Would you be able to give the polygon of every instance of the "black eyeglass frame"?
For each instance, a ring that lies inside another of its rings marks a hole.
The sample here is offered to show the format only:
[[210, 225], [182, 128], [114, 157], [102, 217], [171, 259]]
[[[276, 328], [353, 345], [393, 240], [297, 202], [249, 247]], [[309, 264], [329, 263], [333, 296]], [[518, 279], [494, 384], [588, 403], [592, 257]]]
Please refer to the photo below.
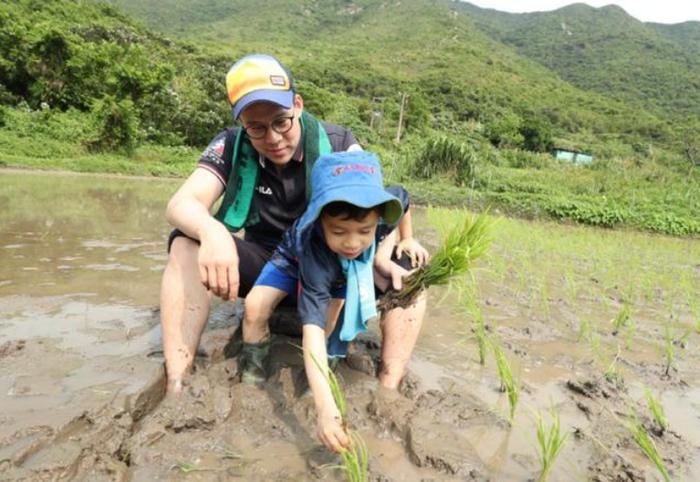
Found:
[[[267, 135], [268, 129], [272, 129], [275, 132], [279, 134], [284, 134], [290, 131], [294, 124], [294, 119], [297, 117], [294, 113], [288, 116], [281, 116], [274, 119], [270, 124], [264, 125], [257, 125], [249, 126], [241, 125], [241, 128], [245, 131], [249, 138], [258, 140], [263, 138]], [[289, 121], [289, 127], [283, 130], [276, 128], [274, 124], [282, 120]], [[260, 129], [264, 129], [262, 135], [258, 135], [254, 136], [250, 133], [249, 129]]]

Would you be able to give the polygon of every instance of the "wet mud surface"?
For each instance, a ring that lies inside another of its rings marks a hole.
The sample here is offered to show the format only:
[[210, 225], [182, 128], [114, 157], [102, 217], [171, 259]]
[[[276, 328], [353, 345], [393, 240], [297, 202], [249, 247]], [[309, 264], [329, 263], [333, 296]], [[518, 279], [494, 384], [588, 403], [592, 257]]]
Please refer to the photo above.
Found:
[[[216, 304], [194, 370], [180, 397], [165, 397], [157, 310], [159, 279], [165, 261], [162, 207], [177, 183], [0, 172], [0, 199], [10, 207], [2, 213], [0, 256], [0, 480], [344, 480], [340, 472], [330, 467], [340, 460], [320, 447], [315, 434], [315, 414], [295, 339], [283, 322], [276, 326], [272, 377], [259, 388], [238, 383], [235, 332], [241, 314], [239, 305]], [[515, 277], [479, 273], [480, 301], [488, 333], [500, 342], [521, 385], [520, 402], [512, 420], [491, 353], [480, 366], [470, 318], [453, 294], [432, 290], [423, 333], [399, 392], [380, 390], [375, 379], [380, 338], [375, 326], [337, 369], [348, 400], [350, 425], [364, 437], [370, 450], [370, 481], [537, 480], [540, 468], [536, 437], [536, 414], [555, 406], [568, 437], [548, 480], [641, 481], [662, 480], [629, 432], [632, 409], [652, 439], [673, 479], [700, 480], [700, 385], [697, 374], [699, 335], [675, 336], [675, 358], [667, 375], [662, 354], [663, 329], [658, 320], [668, 320], [669, 306], [652, 292], [646, 305], [634, 307], [635, 333], [614, 332], [609, 320], [621, 305], [613, 285], [606, 305], [582, 287], [574, 302], [556, 289], [532, 296]], [[644, 395], [645, 387], [661, 398], [670, 426], [662, 431], [650, 415]], [[423, 213], [415, 217], [421, 239], [435, 240]], [[682, 307], [673, 313], [682, 326], [692, 322], [692, 314]], [[593, 322], [595, 336], [585, 334], [581, 314]], [[604, 373], [614, 361], [612, 375]]]

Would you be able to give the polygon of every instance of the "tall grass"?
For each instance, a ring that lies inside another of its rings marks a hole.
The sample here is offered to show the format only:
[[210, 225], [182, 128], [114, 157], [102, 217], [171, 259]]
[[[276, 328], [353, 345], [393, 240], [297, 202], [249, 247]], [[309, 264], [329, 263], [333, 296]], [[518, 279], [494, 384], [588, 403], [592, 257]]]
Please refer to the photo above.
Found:
[[550, 413], [552, 422], [548, 429], [545, 425], [544, 417], [539, 412], [537, 423], [537, 439], [541, 465], [541, 471], [537, 482], [545, 482], [549, 475], [556, 459], [569, 434], [562, 435], [559, 414], [555, 407], [551, 406]]

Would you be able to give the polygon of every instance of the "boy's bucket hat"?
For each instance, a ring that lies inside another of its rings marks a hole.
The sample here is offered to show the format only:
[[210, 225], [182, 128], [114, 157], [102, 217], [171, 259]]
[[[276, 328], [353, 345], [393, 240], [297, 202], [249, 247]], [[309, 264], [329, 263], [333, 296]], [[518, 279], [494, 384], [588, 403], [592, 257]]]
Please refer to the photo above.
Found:
[[319, 157], [314, 165], [311, 176], [311, 197], [307, 209], [300, 219], [298, 229], [302, 231], [316, 220], [325, 206], [333, 202], [342, 201], [364, 208], [370, 208], [383, 204], [385, 205], [383, 219], [388, 224], [395, 224], [403, 214], [402, 206], [400, 200], [386, 191], [384, 187], [380, 164], [375, 153], [364, 151], [330, 153]]

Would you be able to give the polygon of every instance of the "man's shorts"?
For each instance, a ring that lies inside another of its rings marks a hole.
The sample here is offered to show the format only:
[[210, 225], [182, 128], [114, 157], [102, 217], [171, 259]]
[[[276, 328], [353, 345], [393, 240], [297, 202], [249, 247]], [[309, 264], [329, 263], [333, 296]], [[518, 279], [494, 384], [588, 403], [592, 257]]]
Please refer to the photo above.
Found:
[[[260, 273], [272, 254], [272, 250], [262, 245], [251, 240], [246, 240], [233, 236], [239, 259], [239, 283], [240, 283], [238, 296], [241, 298], [245, 297], [253, 286]], [[174, 240], [180, 236], [192, 239], [188, 236], [176, 228], [171, 233], [168, 240], [168, 252], [170, 252], [171, 246]], [[198, 241], [193, 239], [197, 243]]]

